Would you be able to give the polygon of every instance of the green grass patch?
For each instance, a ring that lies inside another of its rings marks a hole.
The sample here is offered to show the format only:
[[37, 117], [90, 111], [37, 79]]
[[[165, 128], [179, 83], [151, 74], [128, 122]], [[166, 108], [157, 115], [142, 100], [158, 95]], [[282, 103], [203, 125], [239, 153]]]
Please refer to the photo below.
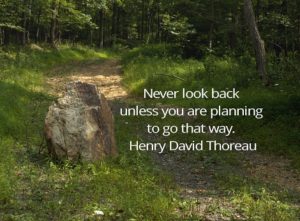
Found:
[[[234, 125], [236, 134], [229, 139], [257, 143], [259, 151], [271, 154], [284, 155], [292, 160], [292, 166], [299, 169], [300, 156], [299, 147], [300, 140], [299, 115], [300, 100], [299, 79], [294, 73], [295, 70], [287, 69], [285, 61], [279, 64], [269, 63], [269, 71], [273, 84], [269, 87], [263, 87], [256, 74], [254, 60], [248, 54], [241, 57], [221, 57], [209, 56], [201, 60], [189, 59], [183, 59], [180, 55], [176, 55], [166, 46], [160, 45], [134, 49], [123, 56], [124, 70], [124, 84], [134, 98], [138, 98], [140, 106], [162, 106], [160, 105], [179, 107], [216, 107], [220, 105], [224, 107], [264, 107], [264, 117], [259, 120], [252, 117], [220, 117], [212, 120], [204, 117], [200, 117], [188, 122], [193, 125], [201, 124], [220, 125]], [[236, 153], [212, 152], [205, 151], [197, 153], [183, 153], [182, 157], [191, 164], [201, 161], [206, 169], [215, 168], [214, 178], [220, 195], [224, 194], [228, 200], [246, 220], [298, 220], [300, 213], [297, 198], [299, 194], [295, 192], [287, 192], [276, 184], [272, 185], [261, 180], [256, 180], [245, 174], [241, 156]], [[189, 90], [208, 89], [212, 87], [219, 89], [236, 88], [240, 91], [240, 100], [215, 100], [211, 99], [201, 100], [164, 99], [142, 100], [144, 88], [164, 91], [171, 90], [180, 90], [184, 87]], [[173, 140], [180, 142], [187, 142], [214, 139], [221, 141], [225, 139], [220, 136], [184, 134], [180, 133], [166, 137], [157, 136], [154, 142], [166, 142]], [[138, 129], [145, 131], [147, 123], [160, 126], [167, 125], [180, 125], [186, 121], [180, 117], [169, 118], [162, 120], [155, 118], [146, 118], [138, 122], [144, 122], [145, 126]], [[218, 208], [228, 217], [235, 217], [225, 208]], [[193, 202], [179, 202], [189, 209]], [[193, 217], [200, 219], [196, 214], [189, 214]], [[211, 208], [215, 212], [217, 208]]]
[[[264, 108], [264, 118], [259, 120], [252, 117], [230, 117], [216, 118], [212, 121], [202, 118], [197, 119], [200, 122], [210, 122], [214, 124], [219, 124], [234, 125], [236, 130], [235, 138], [247, 141], [254, 141], [258, 143], [259, 151], [271, 152], [277, 154], [288, 156], [293, 159], [293, 166], [299, 169], [300, 153], [298, 146], [300, 141], [299, 138], [300, 131], [298, 117], [299, 119], [300, 98], [299, 83], [299, 79], [293, 74], [295, 70], [288, 69], [284, 70], [287, 62], [284, 61], [276, 66], [270, 62], [269, 67], [269, 71], [273, 84], [269, 87], [262, 86], [261, 82], [258, 78], [255, 68], [254, 60], [247, 54], [238, 58], [234, 57], [216, 57], [212, 55], [206, 57], [201, 60], [188, 59], [184, 59], [171, 53], [170, 46], [148, 46], [144, 48], [137, 48], [124, 55], [124, 83], [134, 97], [142, 98], [144, 88], [164, 91], [169, 90], [177, 90], [181, 91], [183, 87], [189, 90], [198, 90], [202, 88], [208, 89], [212, 88], [219, 89], [226, 89], [235, 88], [240, 91], [240, 100], [188, 99], [158, 99], [142, 101], [154, 105], [157, 103], [181, 107], [216, 107], [220, 105], [223, 107], [260, 107]], [[293, 82], [288, 85], [291, 79], [293, 77]], [[295, 59], [292, 61], [297, 64]], [[294, 68], [299, 67], [296, 64]], [[278, 70], [282, 71], [280, 74]]]
[[[176, 195], [173, 184], [168, 176], [158, 171], [147, 156], [138, 154], [129, 154], [127, 147], [129, 138], [135, 134], [135, 126], [128, 128], [123, 119], [117, 119], [116, 126], [117, 141], [121, 154], [117, 159], [110, 159], [94, 164], [74, 165], [67, 163], [60, 165], [56, 164], [47, 156], [43, 139], [43, 131], [44, 119], [49, 105], [55, 98], [49, 95], [45, 82], [50, 70], [58, 66], [67, 66], [72, 63], [77, 62], [84, 65], [90, 62], [101, 62], [105, 59], [116, 58], [117, 54], [111, 51], [98, 51], [80, 46], [74, 47], [62, 46], [56, 50], [46, 48], [34, 49], [3, 48], [0, 52], [0, 90], [1, 94], [0, 101], [0, 159], [0, 220], [93, 220], [98, 219], [94, 212], [98, 210], [104, 212], [104, 220], [166, 220], [175, 218], [172, 214], [174, 206], [173, 199]], [[60, 77], [65, 75], [69, 71], [62, 68], [60, 72], [54, 74]]]

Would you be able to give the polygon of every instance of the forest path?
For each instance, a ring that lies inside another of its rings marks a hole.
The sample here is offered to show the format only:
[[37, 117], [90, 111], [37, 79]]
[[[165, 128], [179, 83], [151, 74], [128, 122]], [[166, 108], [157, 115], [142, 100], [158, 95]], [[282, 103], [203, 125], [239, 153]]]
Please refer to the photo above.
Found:
[[265, 189], [269, 188], [279, 194], [283, 195], [287, 193], [290, 195], [290, 203], [296, 208], [300, 209], [300, 173], [290, 167], [290, 162], [287, 158], [257, 153], [233, 153], [235, 158], [227, 159], [227, 163], [217, 161], [208, 155], [204, 155], [196, 158], [194, 153], [172, 152], [174, 153], [154, 154], [155, 161], [164, 170], [171, 174], [179, 188], [179, 193], [183, 202], [187, 201], [192, 202], [188, 206], [188, 211], [178, 210], [182, 215], [188, 217], [192, 214], [205, 220], [210, 221], [241, 220], [248, 220], [242, 214], [240, 209], [233, 203], [232, 192], [238, 192], [249, 187]]
[[[216, 221], [223, 220], [246, 220], [232, 203], [225, 186], [223, 190], [217, 187], [215, 176], [218, 173], [228, 176], [234, 174], [242, 179], [247, 178], [254, 179], [267, 185], [273, 185], [274, 184], [283, 190], [288, 190], [300, 196], [300, 177], [299, 172], [293, 170], [289, 167], [290, 163], [288, 159], [257, 153], [253, 153], [239, 154], [235, 157], [238, 162], [233, 163], [237, 166], [229, 166], [227, 169], [217, 162], [211, 162], [212, 158], [205, 156], [197, 159], [191, 151], [186, 153], [180, 152], [172, 153], [166, 152], [162, 154], [153, 153], [151, 155], [158, 167], [173, 177], [175, 182], [178, 187], [182, 202], [190, 201], [194, 202], [188, 205], [188, 208], [178, 208], [178, 213], [188, 217], [193, 214], [206, 220]], [[57, 96], [61, 96], [64, 91], [64, 86], [67, 81], [80, 81], [95, 84], [102, 93], [103, 93], [113, 106], [113, 111], [115, 115], [119, 115], [119, 109], [125, 105], [128, 94], [122, 84], [122, 67], [119, 61], [116, 59], [98, 60], [100, 59], [81, 62], [74, 62], [64, 65], [56, 67], [49, 72], [49, 77], [47, 81], [50, 87], [50, 93]], [[158, 141], [160, 137], [150, 137], [142, 131], [138, 131], [143, 136], [150, 140]], [[296, 206], [299, 206], [299, 201]]]
[[78, 81], [95, 84], [100, 92], [103, 93], [108, 100], [111, 100], [123, 98], [127, 96], [127, 92], [121, 84], [122, 76], [121, 78], [122, 71], [122, 67], [117, 59], [106, 59], [102, 60], [96, 59], [94, 60], [85, 61], [79, 62], [77, 61], [69, 63], [66, 65], [58, 66], [52, 69], [49, 74], [50, 76], [47, 81], [50, 86], [50, 93], [57, 96], [61, 96], [64, 91], [65, 83], [71, 81]]

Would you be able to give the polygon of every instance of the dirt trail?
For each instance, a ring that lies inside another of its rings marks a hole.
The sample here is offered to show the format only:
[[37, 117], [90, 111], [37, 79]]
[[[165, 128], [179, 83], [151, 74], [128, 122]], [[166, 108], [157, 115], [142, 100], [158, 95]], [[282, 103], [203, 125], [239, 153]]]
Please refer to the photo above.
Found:
[[[296, 196], [300, 196], [300, 176], [299, 172], [290, 168], [290, 161], [284, 158], [256, 153], [240, 153], [237, 157], [239, 166], [235, 167], [224, 168], [216, 162], [205, 163], [209, 159], [204, 158], [200, 160], [194, 158], [192, 153], [168, 153], [166, 154], [155, 154], [153, 159], [165, 170], [172, 174], [176, 183], [179, 187], [180, 195], [183, 200], [190, 200], [194, 202], [189, 208], [190, 212], [206, 220], [212, 221], [229, 220], [248, 220], [239, 212], [241, 211], [232, 204], [232, 201], [226, 192], [229, 191], [216, 186], [216, 181], [214, 176], [218, 173], [228, 176], [234, 174], [241, 178], [248, 178], [252, 180], [256, 180], [270, 186], [275, 185], [278, 191], [287, 191]], [[299, 200], [293, 204], [295, 207], [300, 208], [300, 202]], [[189, 215], [185, 213], [182, 215]], [[230, 214], [229, 216], [225, 214]]]
[[101, 61], [97, 60], [93, 60], [86, 62], [76, 62], [54, 68], [50, 72], [51, 77], [49, 77], [47, 83], [50, 85], [51, 93], [58, 96], [62, 95], [64, 91], [64, 86], [66, 82], [73, 81], [80, 81], [95, 84], [100, 92], [103, 93], [108, 100], [111, 100], [123, 98], [127, 96], [126, 90], [122, 87], [121, 82], [122, 78], [121, 75], [122, 71], [122, 67], [117, 59], [109, 59]]
[[[183, 201], [192, 199], [196, 201], [195, 207], [189, 209], [191, 213], [195, 213], [207, 220], [231, 220], [227, 217], [222, 215], [222, 211], [230, 211], [234, 219], [243, 221], [243, 217], [238, 213], [234, 207], [222, 192], [216, 190], [214, 180], [214, 175], [219, 168], [213, 164], [208, 167], [205, 165], [206, 159], [196, 160], [191, 159], [188, 153], [166, 153], [162, 154], [152, 154], [157, 166], [173, 176], [175, 181], [178, 186]], [[48, 78], [48, 83], [53, 94], [61, 96], [64, 90], [65, 83], [69, 81], [79, 81], [91, 83], [97, 85], [99, 90], [111, 101], [115, 101], [120, 99], [125, 100], [127, 97], [127, 93], [121, 83], [122, 77], [122, 67], [118, 61], [114, 59], [100, 61], [95, 60], [84, 62], [77, 62], [55, 68], [49, 72], [53, 76]], [[241, 154], [239, 161], [241, 162], [243, 174], [266, 183], [275, 184], [282, 188], [290, 190], [300, 194], [300, 173], [289, 169], [289, 161], [285, 159], [277, 157], [264, 155], [257, 153], [249, 154]], [[112, 102], [118, 107], [114, 114], [118, 114], [118, 109], [123, 105], [119, 102]]]

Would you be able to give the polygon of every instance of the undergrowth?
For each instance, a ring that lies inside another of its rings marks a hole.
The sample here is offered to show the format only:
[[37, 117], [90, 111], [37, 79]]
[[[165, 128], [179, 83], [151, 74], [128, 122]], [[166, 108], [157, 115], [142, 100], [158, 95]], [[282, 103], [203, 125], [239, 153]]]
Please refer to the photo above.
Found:
[[[49, 105], [55, 98], [47, 92], [46, 79], [50, 70], [55, 67], [74, 62], [90, 60], [94, 62], [101, 62], [105, 59], [115, 57], [116, 53], [109, 51], [98, 51], [80, 46], [73, 47], [67, 46], [62, 46], [57, 49], [34, 47], [36, 48], [2, 48], [0, 52], [0, 90], [1, 94], [0, 103], [0, 220], [84, 220], [104, 219], [109, 220], [166, 220], [172, 218], [174, 190], [173, 185], [168, 176], [162, 174], [155, 170], [151, 162], [147, 157], [136, 154], [128, 154], [127, 147], [128, 138], [133, 133], [121, 119], [116, 122], [116, 135], [119, 149], [121, 153], [117, 159], [110, 159], [94, 164], [79, 164], [75, 166], [70, 163], [58, 164], [48, 157], [43, 136], [44, 119]], [[104, 216], [99, 217], [96, 211], [102, 211]], [[61, 77], [65, 73], [53, 73]]]
[[[223, 107], [260, 107], [264, 108], [264, 119], [258, 120], [253, 117], [231, 117], [214, 119], [214, 124], [227, 124], [234, 125], [237, 131], [236, 136], [245, 140], [258, 142], [260, 152], [271, 152], [277, 154], [288, 156], [293, 159], [293, 166], [300, 169], [300, 151], [298, 147], [300, 140], [299, 134], [300, 130], [298, 122], [300, 103], [299, 76], [295, 75], [295, 71], [300, 71], [300, 67], [297, 62], [297, 57], [285, 58], [279, 63], [272, 63], [272, 56], [270, 56], [269, 73], [272, 80], [272, 85], [268, 87], [263, 86], [255, 71], [255, 63], [251, 56], [246, 54], [240, 57], [217, 57], [213, 55], [209, 55], [201, 60], [187, 59], [181, 58], [180, 54], [174, 54], [170, 45], [155, 45], [142, 48], [136, 48], [124, 55], [123, 61], [125, 66], [124, 83], [133, 96], [138, 98], [142, 98], [144, 88], [165, 91], [169, 90], [176, 91], [181, 91], [183, 87], [187, 90], [197, 90], [214, 88], [220, 90], [230, 89], [235, 88], [240, 91], [240, 99], [229, 100], [209, 99], [180, 99], [182, 98], [170, 99], [148, 100], [147, 103], [155, 104], [156, 102], [181, 107], [216, 107], [220, 105]], [[293, 69], [285, 69], [287, 61], [294, 64]], [[199, 121], [207, 121], [207, 119], [199, 118]], [[282, 71], [280, 74], [278, 70]]]
[[[7, 220], [132, 220], [176, 220], [180, 215], [176, 209], [184, 204], [177, 195], [173, 181], [167, 174], [163, 174], [146, 154], [128, 151], [128, 140], [145, 140], [149, 139], [143, 132], [149, 119], [139, 119], [128, 117], [116, 117], [116, 137], [119, 150], [119, 157], [92, 164], [73, 164], [69, 162], [58, 164], [51, 160], [46, 153], [43, 137], [43, 121], [49, 105], [55, 98], [48, 93], [45, 81], [52, 67], [72, 62], [91, 60], [99, 62], [117, 55], [109, 51], [97, 51], [79, 46], [75, 47], [63, 46], [57, 50], [42, 48], [27, 49], [3, 48], [0, 53], [0, 123], [0, 220]], [[283, 154], [293, 159], [294, 166], [299, 168], [299, 151], [297, 147], [299, 140], [298, 114], [299, 106], [299, 90], [294, 69], [299, 70], [296, 63], [289, 73], [282, 73], [277, 70], [286, 70], [283, 62], [281, 69], [270, 65], [269, 69], [273, 80], [273, 85], [268, 88], [261, 87], [259, 79], [255, 75], [253, 59], [248, 55], [241, 57], [217, 57], [212, 55], [200, 60], [184, 59], [177, 53], [177, 49], [168, 45], [159, 45], [138, 48], [123, 54], [124, 74], [124, 83], [134, 97], [141, 98], [143, 88], [151, 88], [159, 90], [179, 90], [183, 87], [192, 90], [214, 87], [220, 89], [236, 87], [242, 92], [240, 101], [188, 100], [160, 100], [159, 103], [177, 106], [211, 106], [220, 105], [233, 107], [242, 105], [261, 106], [265, 108], [265, 117], [260, 121], [249, 118], [237, 118], [215, 119], [214, 124], [233, 124], [236, 128], [238, 138], [257, 142], [261, 151]], [[226, 169], [240, 166], [234, 154], [217, 154], [208, 157], [207, 152], [192, 156], [197, 160], [204, 160], [207, 168], [216, 165], [225, 169], [214, 176], [220, 185], [227, 190], [232, 203], [250, 220], [297, 220], [298, 212], [293, 206], [290, 198], [263, 184], [258, 184], [254, 181], [245, 179], [235, 174], [230, 175]], [[198, 140], [203, 138], [194, 135], [180, 136], [167, 138], [182, 141]], [[181, 124], [180, 120], [168, 119], [168, 123]], [[142, 104], [149, 105], [157, 105], [154, 101], [148, 100]], [[207, 122], [207, 119], [195, 119], [194, 123]], [[156, 118], [150, 123], [164, 124]], [[98, 217], [96, 212], [101, 212], [105, 216]], [[294, 80], [288, 85], [287, 80]], [[55, 73], [60, 76], [65, 73]]]
[[[220, 117], [212, 120], [204, 117], [198, 117], [189, 124], [234, 125], [236, 133], [229, 140], [242, 140], [246, 142], [257, 142], [259, 151], [268, 154], [284, 155], [292, 160], [291, 166], [297, 169], [300, 168], [299, 136], [300, 132], [299, 123], [300, 94], [299, 87], [299, 78], [294, 72], [300, 70], [296, 57], [283, 58], [280, 64], [275, 62], [270, 54], [269, 74], [273, 84], [267, 88], [263, 86], [255, 70], [255, 62], [251, 56], [246, 54], [241, 57], [228, 56], [220, 57], [209, 55], [200, 60], [181, 58], [180, 53], [170, 53], [172, 47], [167, 45], [156, 45], [133, 49], [123, 56], [124, 69], [124, 84], [135, 98], [139, 99], [142, 105], [164, 105], [178, 107], [216, 107], [220, 105], [224, 107], [264, 107], [264, 117], [259, 120], [252, 117]], [[211, 166], [221, 169], [214, 174], [221, 190], [227, 191], [231, 201], [248, 220], [297, 220], [299, 216], [299, 210], [295, 205], [295, 196], [286, 196], [280, 188], [271, 188], [269, 184], [250, 179], [240, 175], [244, 173], [239, 157], [234, 153], [213, 153], [202, 152], [194, 154], [190, 154], [185, 160], [197, 159], [202, 161], [206, 159], [208, 170]], [[184, 88], [191, 90], [210, 89], [211, 87], [221, 90], [235, 88], [240, 91], [240, 100], [188, 99], [184, 100], [180, 98], [172, 99], [156, 99], [142, 100], [144, 88], [165, 91], [169, 90], [180, 91]], [[187, 142], [205, 140], [209, 139], [210, 135], [178, 134], [167, 137], [160, 137], [160, 142], [167, 142], [172, 139], [181, 142]], [[179, 126], [185, 121], [177, 117], [167, 120], [169, 125], [173, 124]], [[151, 119], [147, 123], [158, 125], [166, 125], [162, 121]], [[284, 68], [288, 62], [293, 62], [293, 70]], [[220, 137], [213, 138], [222, 141]]]

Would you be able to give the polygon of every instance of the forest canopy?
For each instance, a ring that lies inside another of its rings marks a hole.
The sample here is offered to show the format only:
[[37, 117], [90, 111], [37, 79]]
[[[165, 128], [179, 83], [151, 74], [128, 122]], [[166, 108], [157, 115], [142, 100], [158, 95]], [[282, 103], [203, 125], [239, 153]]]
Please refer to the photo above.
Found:
[[[208, 52], [223, 53], [230, 50], [239, 54], [249, 47], [248, 34], [243, 8], [246, 1], [240, 0], [187, 0], [176, 0], [172, 1], [160, 0], [27, 0], [0, 0], [0, 43], [5, 45], [10, 43], [25, 44], [37, 42], [46, 42], [54, 45], [63, 42], [78, 42], [103, 47], [107, 47], [118, 44], [130, 46], [145, 43], [158, 43], [165, 42], [178, 44], [182, 47], [184, 55], [189, 56], [199, 57]], [[267, 50], [278, 54], [299, 51], [300, 43], [300, 1], [274, 0], [275, 1], [260, 0], [252, 1], [256, 19], [261, 34], [265, 42]]]

